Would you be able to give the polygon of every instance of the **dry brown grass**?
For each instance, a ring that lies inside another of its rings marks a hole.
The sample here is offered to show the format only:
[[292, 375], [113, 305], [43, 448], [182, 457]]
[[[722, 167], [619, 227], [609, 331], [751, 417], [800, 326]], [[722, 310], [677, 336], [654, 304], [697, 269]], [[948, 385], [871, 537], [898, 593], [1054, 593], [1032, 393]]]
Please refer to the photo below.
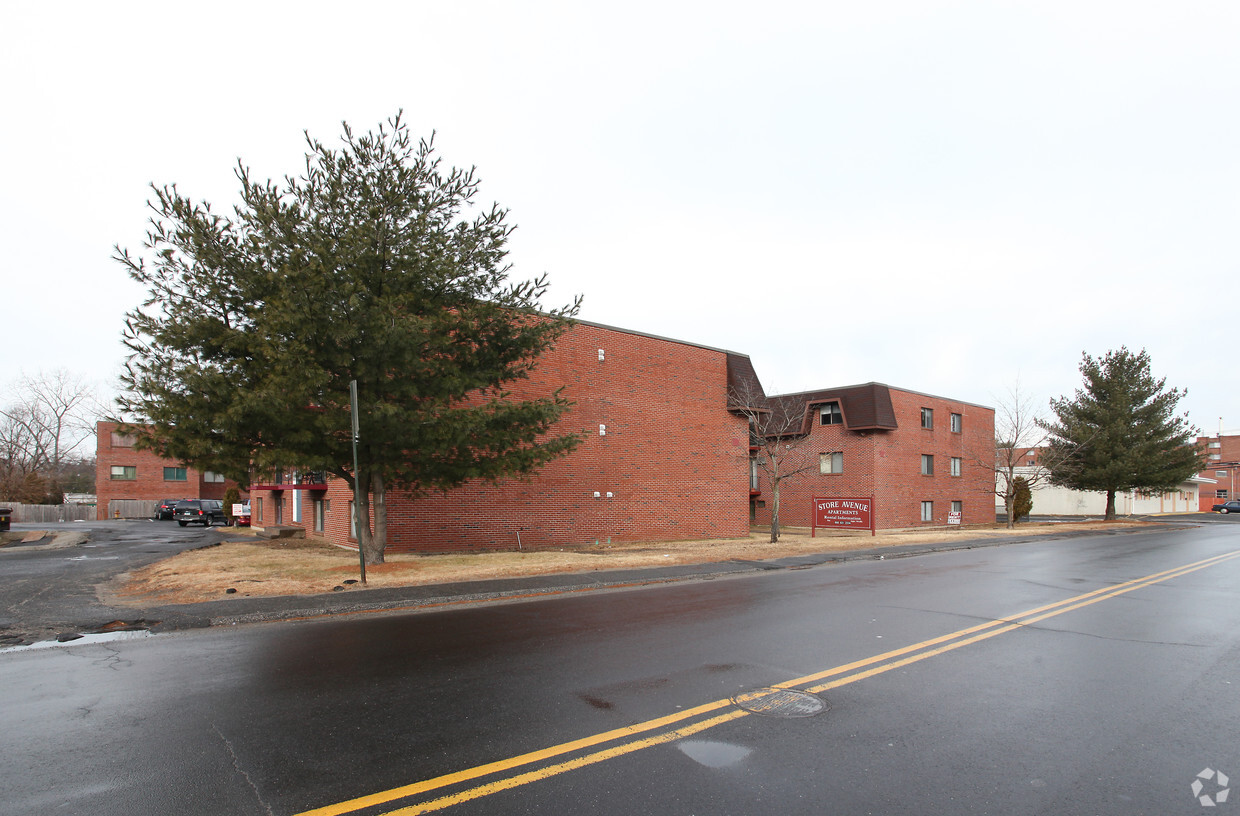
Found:
[[[888, 532], [872, 537], [867, 533], [820, 533], [816, 538], [799, 531], [785, 532], [778, 544], [769, 544], [767, 533], [755, 533], [746, 539], [614, 544], [573, 549], [421, 556], [389, 554], [385, 564], [367, 567], [368, 587], [406, 586], [612, 569], [716, 562], [736, 559], [756, 561], [791, 556], [923, 543], [1055, 533], [1067, 530], [1113, 529], [1117, 526], [1132, 526], [1132, 522], [1086, 522], [1063, 524], [1025, 524], [1010, 532], [999, 525], [950, 530]], [[359, 577], [358, 554], [313, 540], [288, 539], [272, 540], [256, 539], [252, 542], [226, 542], [216, 546], [184, 553], [120, 577], [104, 591], [109, 602], [133, 606], [198, 602], [233, 596], [261, 596], [311, 594], [331, 591], [335, 586], [361, 587], [343, 582]]]

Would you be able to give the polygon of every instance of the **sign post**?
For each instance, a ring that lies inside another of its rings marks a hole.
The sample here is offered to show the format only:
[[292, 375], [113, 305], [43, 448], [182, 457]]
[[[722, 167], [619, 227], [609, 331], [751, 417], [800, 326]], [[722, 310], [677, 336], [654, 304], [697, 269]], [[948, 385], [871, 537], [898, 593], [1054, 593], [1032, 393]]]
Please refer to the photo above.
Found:
[[811, 538], [815, 536], [817, 528], [838, 529], [869, 529], [872, 536], [876, 536], [873, 502], [873, 497], [813, 497]]

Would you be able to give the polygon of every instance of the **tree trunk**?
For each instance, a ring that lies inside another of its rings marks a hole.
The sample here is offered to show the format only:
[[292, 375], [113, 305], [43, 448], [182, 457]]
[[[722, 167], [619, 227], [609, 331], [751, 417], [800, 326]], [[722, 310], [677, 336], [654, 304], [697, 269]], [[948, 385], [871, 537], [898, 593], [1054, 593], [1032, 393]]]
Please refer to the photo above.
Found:
[[1013, 485], [1009, 484], [1005, 492], [1004, 499], [1004, 503], [1006, 514], [1006, 529], [1014, 529], [1015, 525], [1014, 512], [1015, 494], [1015, 490]]
[[1116, 491], [1112, 489], [1107, 491], [1106, 509], [1104, 519], [1106, 521], [1113, 521], [1117, 518], [1116, 513], [1115, 501]]
[[780, 504], [779, 479], [772, 479], [772, 511], [770, 535], [770, 543], [777, 543], [780, 535], [780, 527], [779, 518]]
[[370, 496], [371, 492], [372, 476], [364, 471], [355, 475], [354, 503], [356, 518], [355, 523], [358, 546], [362, 553], [364, 561], [367, 565], [383, 563], [383, 551], [382, 546], [377, 544], [371, 530]]

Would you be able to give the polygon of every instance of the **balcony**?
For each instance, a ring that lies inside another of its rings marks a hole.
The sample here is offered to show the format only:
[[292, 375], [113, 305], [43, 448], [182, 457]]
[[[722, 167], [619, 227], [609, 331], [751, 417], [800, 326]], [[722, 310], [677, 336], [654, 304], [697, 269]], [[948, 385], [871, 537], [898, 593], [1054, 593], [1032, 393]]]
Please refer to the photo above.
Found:
[[323, 471], [290, 471], [268, 474], [270, 481], [264, 481], [260, 478], [256, 478], [254, 483], [250, 485], [250, 491], [265, 491], [278, 492], [288, 490], [324, 491], [328, 489], [328, 474]]

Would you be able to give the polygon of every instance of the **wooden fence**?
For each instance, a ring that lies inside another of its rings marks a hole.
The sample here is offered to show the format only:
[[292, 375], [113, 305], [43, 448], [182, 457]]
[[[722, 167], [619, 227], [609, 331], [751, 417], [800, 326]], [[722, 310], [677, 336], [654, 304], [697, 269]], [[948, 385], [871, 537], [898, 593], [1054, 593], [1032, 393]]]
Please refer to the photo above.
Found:
[[47, 523], [95, 520], [96, 515], [96, 507], [92, 505], [66, 504], [62, 505], [37, 505], [0, 502], [0, 507], [12, 509], [12, 523]]
[[136, 519], [148, 519], [154, 516], [157, 500], [109, 500], [107, 518]]

